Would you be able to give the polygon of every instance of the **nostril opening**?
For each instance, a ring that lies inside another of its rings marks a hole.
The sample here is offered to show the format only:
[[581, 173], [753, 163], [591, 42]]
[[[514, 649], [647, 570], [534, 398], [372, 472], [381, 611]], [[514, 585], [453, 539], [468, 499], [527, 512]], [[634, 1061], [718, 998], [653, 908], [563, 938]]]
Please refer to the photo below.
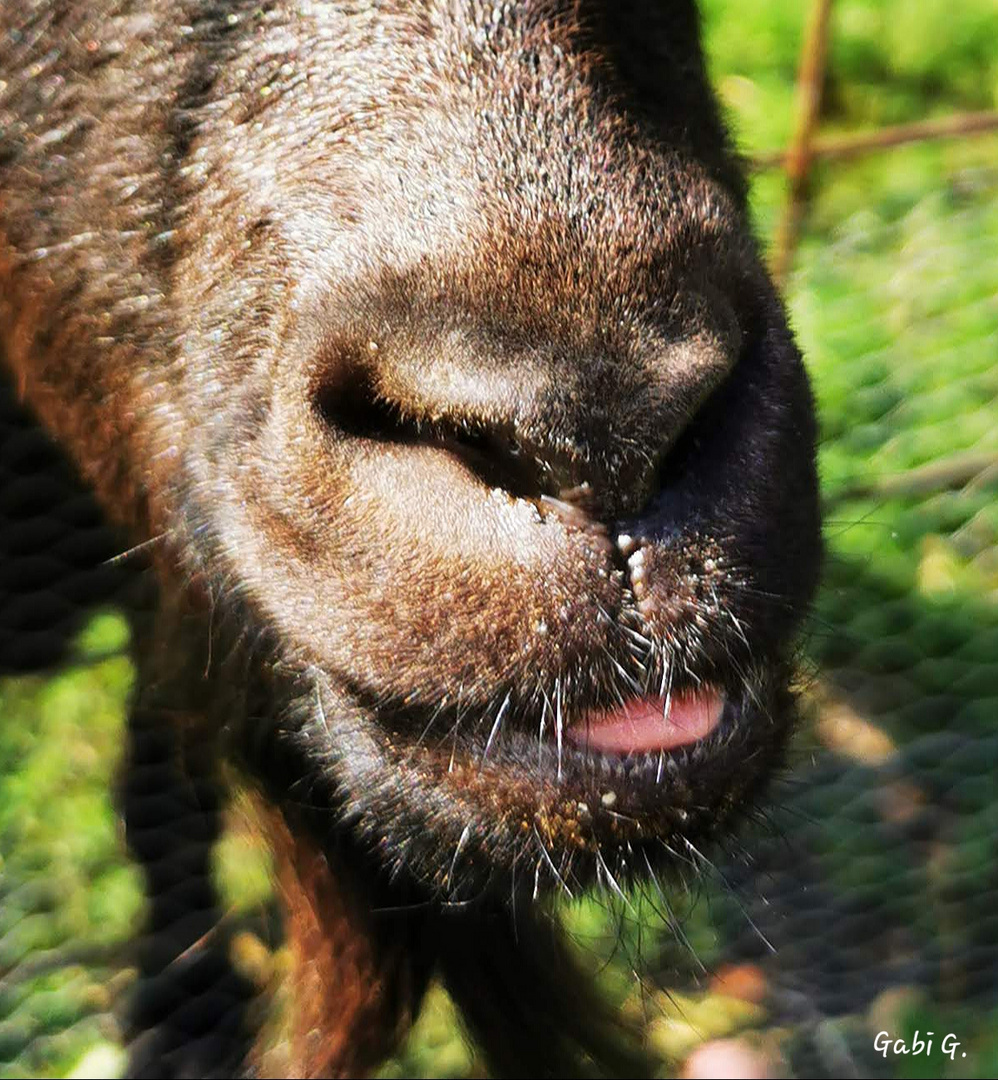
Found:
[[503, 489], [516, 498], [531, 498], [553, 493], [553, 486], [546, 481], [543, 466], [502, 427], [492, 428], [457, 418], [443, 417], [431, 419], [406, 414], [405, 407], [380, 393], [369, 373], [357, 370], [332, 385], [326, 385], [315, 394], [315, 408], [323, 424], [340, 436], [403, 445], [435, 446], [447, 451], [489, 487]]
[[411, 443], [420, 438], [420, 423], [406, 416], [398, 405], [379, 394], [369, 374], [363, 371], [355, 371], [335, 384], [323, 386], [315, 396], [316, 409], [324, 424], [343, 435], [382, 442]]
[[[700, 512], [702, 493], [708, 483], [724, 488], [746, 482], [744, 477], [733, 474], [729, 459], [730, 441], [737, 438], [731, 429], [730, 419], [735, 410], [731, 403], [733, 380], [728, 377], [704, 400], [675, 440], [657, 460], [643, 504], [631, 512], [619, 515], [613, 524], [625, 548], [647, 537], [663, 538], [688, 528]], [[719, 476], [715, 471], [719, 464], [725, 470]]]
[[536, 474], [536, 467], [515, 440], [501, 431], [493, 431], [483, 427], [462, 426], [451, 432], [445, 441], [449, 449], [489, 487], [503, 489], [516, 498], [528, 498], [537, 496], [540, 492]]

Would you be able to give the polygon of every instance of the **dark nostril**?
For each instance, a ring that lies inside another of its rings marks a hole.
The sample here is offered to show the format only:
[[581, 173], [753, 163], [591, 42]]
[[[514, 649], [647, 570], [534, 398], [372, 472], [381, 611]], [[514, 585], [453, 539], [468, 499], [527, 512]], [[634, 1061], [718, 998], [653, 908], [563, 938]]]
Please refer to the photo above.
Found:
[[488, 486], [502, 489], [517, 498], [535, 498], [547, 490], [542, 477], [542, 467], [517, 441], [512, 434], [504, 430], [467, 425], [443, 425], [439, 433], [440, 441]]
[[548, 469], [502, 425], [491, 426], [447, 417], [428, 419], [407, 414], [403, 406], [380, 393], [369, 373], [355, 370], [332, 386], [326, 386], [315, 395], [316, 410], [323, 424], [338, 436], [392, 444], [436, 446], [450, 453], [490, 487], [502, 488], [515, 497], [532, 498], [556, 492]]
[[419, 423], [406, 417], [397, 405], [378, 393], [368, 372], [356, 371], [340, 379], [333, 385], [324, 385], [315, 396], [316, 409], [324, 424], [340, 435], [382, 442], [409, 443], [419, 438]]

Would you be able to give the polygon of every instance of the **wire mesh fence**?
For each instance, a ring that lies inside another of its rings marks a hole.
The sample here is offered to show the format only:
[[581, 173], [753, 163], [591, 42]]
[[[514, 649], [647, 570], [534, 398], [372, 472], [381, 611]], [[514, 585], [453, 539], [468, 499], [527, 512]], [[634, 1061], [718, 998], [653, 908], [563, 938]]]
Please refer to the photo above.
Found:
[[[809, 713], [770, 818], [722, 853], [689, 852], [688, 884], [673, 896], [637, 896], [625, 907], [590, 900], [566, 911], [565, 919], [625, 1009], [638, 1019], [667, 1072], [712, 1039], [737, 1036], [778, 1076], [998, 1076], [998, 154], [998, 136], [965, 71], [952, 74], [952, 100], [976, 111], [973, 124], [938, 118], [894, 141], [880, 129], [849, 134], [850, 69], [840, 51], [876, 33], [859, 4], [815, 5], [812, 28], [828, 15], [821, 58], [809, 55], [794, 135], [790, 71], [803, 31], [799, 7], [773, 3], [752, 17], [794, 36], [773, 49], [784, 61], [741, 70], [724, 49], [738, 21], [721, 3], [705, 5], [722, 91], [746, 129], [773, 79], [790, 159], [760, 152], [754, 199], [761, 231], [770, 238], [819, 404], [827, 555], [824, 583], [806, 639], [802, 678]], [[124, 620], [113, 611], [88, 612], [89, 597], [136, 587], [134, 569], [111, 561], [122, 545], [53, 466], [49, 448], [10, 400], [0, 413], [0, 649], [6, 673], [0, 686], [0, 1076], [115, 1075], [124, 1067], [119, 1020], [121, 999], [134, 978], [132, 946], [144, 916], [139, 878], [126, 857], [115, 810], [116, 772], [132, 675]], [[229, 906], [221, 926], [239, 966], [265, 996], [279, 1001], [285, 960], [270, 917], [271, 887], [266, 860], [237, 804], [215, 862]], [[473, 1076], [481, 1067], [460, 1039], [445, 997], [437, 991], [390, 1075]], [[968, 68], [995, 78], [978, 35], [998, 26], [982, 5], [951, 16], [971, 29], [942, 36], [938, 4], [925, 8], [943, 51], [957, 38]], [[896, 1054], [895, 1039], [917, 1047], [916, 1032], [932, 1051]], [[789, 161], [789, 182], [773, 165]], [[43, 674], [21, 674], [43, 661]]]
[[[952, 171], [944, 185], [878, 210], [867, 206], [837, 223], [821, 244], [805, 244], [789, 287], [792, 311], [811, 366], [823, 416], [821, 457], [826, 509], [827, 569], [808, 645], [814, 668], [812, 725], [798, 744], [798, 763], [771, 836], [723, 871], [727, 884], [714, 908], [721, 939], [714, 965], [749, 965], [764, 973], [762, 1024], [792, 1034], [780, 1041], [780, 1058], [792, 1076], [919, 1076], [918, 1067], [959, 1076], [994, 1076], [998, 1006], [998, 800], [998, 604], [998, 270], [991, 254], [998, 250], [997, 171], [987, 166]], [[931, 1065], [875, 1048], [881, 1030], [912, 1047], [915, 1031], [936, 1033]], [[949, 1032], [962, 1044], [951, 1062], [940, 1042]]]

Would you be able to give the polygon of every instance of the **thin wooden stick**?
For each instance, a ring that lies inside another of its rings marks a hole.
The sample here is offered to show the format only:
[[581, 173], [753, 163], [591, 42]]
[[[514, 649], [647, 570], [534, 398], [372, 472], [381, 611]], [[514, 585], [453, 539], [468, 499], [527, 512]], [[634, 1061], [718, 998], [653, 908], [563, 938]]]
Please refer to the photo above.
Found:
[[814, 0], [808, 18], [797, 81], [794, 133], [784, 158], [789, 187], [785, 208], [775, 236], [772, 263], [772, 272], [777, 282], [782, 285], [790, 268], [806, 209], [808, 181], [812, 157], [812, 142], [819, 122], [821, 101], [825, 72], [832, 0]]
[[992, 485], [998, 486], [998, 455], [992, 451], [968, 451], [954, 454], [901, 473], [851, 483], [830, 494], [823, 503], [826, 510], [852, 499], [866, 498], [887, 499], [926, 496], [949, 490], [980, 490]]
[[[815, 139], [808, 147], [810, 163], [819, 160], [844, 160], [900, 145], [945, 138], [950, 138], [998, 131], [998, 110], [957, 114], [882, 128], [877, 130]], [[751, 167], [759, 171], [779, 166], [786, 166], [792, 153], [792, 148], [763, 152], [752, 159]]]

